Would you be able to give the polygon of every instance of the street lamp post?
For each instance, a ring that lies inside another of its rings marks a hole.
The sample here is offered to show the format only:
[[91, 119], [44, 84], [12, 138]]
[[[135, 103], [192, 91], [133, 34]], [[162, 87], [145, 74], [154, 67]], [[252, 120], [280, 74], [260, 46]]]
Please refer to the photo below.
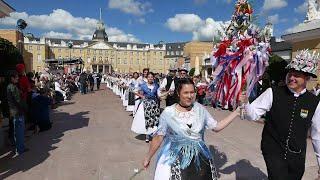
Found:
[[[71, 50], [73, 46], [73, 44], [70, 40], [68, 43], [69, 53], [69, 61], [71, 61]], [[63, 62], [63, 68], [65, 72], [64, 65], [64, 60]]]

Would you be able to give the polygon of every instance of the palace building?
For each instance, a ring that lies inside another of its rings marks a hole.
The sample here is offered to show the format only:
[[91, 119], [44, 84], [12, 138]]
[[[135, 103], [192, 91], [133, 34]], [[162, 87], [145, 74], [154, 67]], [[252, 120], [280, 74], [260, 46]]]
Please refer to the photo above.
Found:
[[[135, 72], [141, 72], [143, 68], [149, 67], [151, 71], [159, 73], [166, 73], [172, 63], [170, 59], [166, 59], [164, 58], [166, 51], [166, 45], [162, 43], [156, 44], [131, 43], [117, 42], [108, 42], [108, 36], [105, 31], [104, 23], [100, 20], [94, 33], [91, 40], [53, 39], [55, 38], [42, 38], [24, 37], [24, 58], [28, 70], [37, 72], [40, 71], [48, 65], [47, 63], [51, 60], [60, 60], [62, 63], [72, 59], [81, 59], [85, 70], [93, 72], [109, 73], [114, 72], [124, 73]], [[75, 67], [69, 66], [64, 70], [69, 73], [73, 72]], [[71, 43], [73, 47], [69, 47]]]

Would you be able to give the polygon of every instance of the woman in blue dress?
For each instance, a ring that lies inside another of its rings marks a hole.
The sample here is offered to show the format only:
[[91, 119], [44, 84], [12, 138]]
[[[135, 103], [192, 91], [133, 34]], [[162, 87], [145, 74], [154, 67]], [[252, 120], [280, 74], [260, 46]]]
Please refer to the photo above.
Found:
[[134, 132], [138, 134], [146, 134], [146, 142], [149, 142], [150, 138], [150, 136], [149, 135], [156, 131], [159, 123], [160, 111], [159, 104], [159, 100], [157, 96], [157, 91], [159, 87], [159, 85], [158, 84], [154, 82], [154, 75], [151, 71], [147, 75], [147, 82], [140, 85], [140, 90], [136, 95], [140, 97], [142, 100], [139, 104], [137, 110], [136, 114], [135, 114], [131, 129]]
[[211, 153], [204, 141], [204, 133], [206, 129], [210, 129], [216, 132], [218, 132], [228, 126], [239, 113], [236, 111], [232, 112], [229, 116], [219, 122], [215, 120], [203, 106], [195, 101], [195, 87], [191, 79], [180, 79], [176, 90], [179, 98], [179, 102], [165, 108], [160, 117], [158, 128], [150, 145], [149, 151], [144, 160], [143, 167], [148, 168], [151, 159], [161, 145], [161, 147], [158, 156], [154, 179], [155, 180], [213, 180], [217, 179], [217, 174]]

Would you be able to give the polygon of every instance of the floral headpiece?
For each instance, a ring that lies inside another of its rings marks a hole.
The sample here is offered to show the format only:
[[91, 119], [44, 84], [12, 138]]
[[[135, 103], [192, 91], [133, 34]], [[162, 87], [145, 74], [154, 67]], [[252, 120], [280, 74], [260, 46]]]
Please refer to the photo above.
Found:
[[312, 54], [311, 54], [309, 50], [307, 49], [299, 52], [296, 56], [288, 65], [286, 68], [287, 69], [293, 69], [299, 71], [301, 71], [307, 73], [313, 77], [316, 78], [317, 76], [318, 63], [320, 56], [318, 52], [317, 54], [314, 50]]

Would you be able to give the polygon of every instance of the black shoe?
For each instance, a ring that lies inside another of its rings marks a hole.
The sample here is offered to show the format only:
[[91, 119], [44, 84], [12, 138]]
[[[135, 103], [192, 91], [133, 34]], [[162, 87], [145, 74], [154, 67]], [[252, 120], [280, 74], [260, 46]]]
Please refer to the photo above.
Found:
[[16, 154], [20, 155], [23, 154], [29, 151], [29, 148], [26, 148], [22, 151], [24, 152], [18, 153]]

